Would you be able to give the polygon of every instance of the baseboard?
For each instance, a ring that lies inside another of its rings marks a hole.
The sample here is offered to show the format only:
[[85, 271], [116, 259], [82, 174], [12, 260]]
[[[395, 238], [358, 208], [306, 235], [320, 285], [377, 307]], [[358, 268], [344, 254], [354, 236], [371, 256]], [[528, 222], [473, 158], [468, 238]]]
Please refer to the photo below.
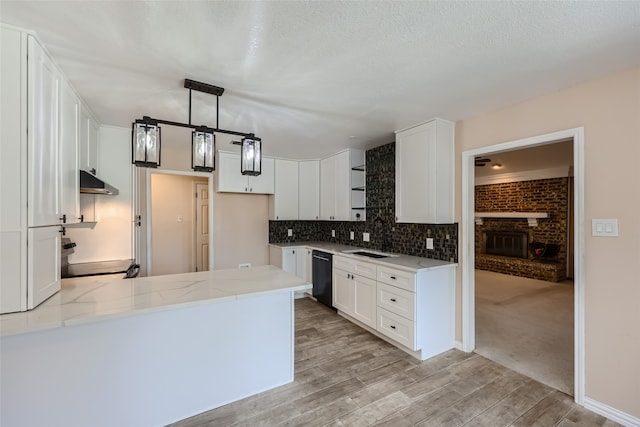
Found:
[[461, 351], [465, 351], [463, 349], [462, 342], [460, 341], [454, 340], [454, 348]]
[[640, 427], [640, 418], [638, 418], [595, 400], [585, 396], [583, 406], [588, 409], [611, 420], [628, 427]]

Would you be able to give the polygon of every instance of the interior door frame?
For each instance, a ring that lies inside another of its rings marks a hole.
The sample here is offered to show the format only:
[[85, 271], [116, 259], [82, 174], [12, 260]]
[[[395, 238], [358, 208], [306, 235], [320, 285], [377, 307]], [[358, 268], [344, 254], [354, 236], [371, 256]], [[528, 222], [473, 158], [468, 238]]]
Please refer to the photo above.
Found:
[[[201, 182], [193, 181], [192, 186], [193, 197], [192, 204], [196, 219], [193, 223], [192, 231], [195, 245], [194, 251], [194, 255], [193, 264], [194, 271], [205, 271], [198, 269], [198, 226], [198, 220], [201, 216], [199, 215], [198, 206], [199, 195], [198, 190], [198, 185], [205, 185], [205, 182]], [[211, 224], [209, 224], [209, 240], [212, 233]], [[209, 198], [207, 202], [208, 210], [211, 210], [211, 206], [209, 206], [211, 199]], [[209, 193], [209, 184], [207, 181], [207, 193]], [[209, 250], [211, 250], [213, 246], [209, 246]], [[209, 265], [209, 270], [211, 269], [211, 265]]]
[[584, 299], [584, 154], [584, 127], [579, 127], [474, 149], [462, 152], [462, 215], [461, 232], [462, 304], [462, 350], [469, 352], [475, 350], [475, 224], [474, 220], [475, 208], [475, 187], [474, 158], [512, 150], [544, 145], [564, 139], [573, 138], [573, 166], [574, 188], [573, 194], [574, 208], [574, 328], [574, 398], [576, 403], [583, 405], [585, 396], [585, 365], [584, 361], [585, 345], [584, 332], [585, 328]]
[[[146, 254], [146, 269], [148, 277], [153, 275], [152, 254], [152, 235], [151, 231], [152, 227], [151, 196], [151, 174], [177, 175], [203, 178], [207, 178], [208, 182], [209, 204], [209, 231], [213, 230], [213, 174], [204, 172], [169, 170], [146, 168], [145, 190], [146, 216], [146, 243], [147, 247]], [[213, 232], [209, 233], [209, 268], [212, 269], [214, 258]]]

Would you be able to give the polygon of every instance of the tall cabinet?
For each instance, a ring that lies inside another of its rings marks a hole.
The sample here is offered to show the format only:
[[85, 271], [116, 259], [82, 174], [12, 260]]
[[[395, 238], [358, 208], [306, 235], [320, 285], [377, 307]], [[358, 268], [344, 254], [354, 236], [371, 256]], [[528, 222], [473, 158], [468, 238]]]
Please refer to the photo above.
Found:
[[437, 118], [415, 126], [396, 132], [395, 199], [396, 222], [407, 223], [453, 223], [454, 216], [454, 123]]
[[[320, 190], [320, 220], [336, 220], [340, 221], [365, 220], [364, 177], [364, 169], [365, 155], [363, 150], [349, 149], [320, 161], [320, 175], [321, 179]], [[356, 191], [356, 196], [351, 195]]]
[[78, 99], [53, 62], [32, 34], [10, 26], [0, 25], [0, 102], [2, 113], [0, 117], [0, 190], [0, 313], [30, 310], [60, 289], [60, 253], [62, 224], [78, 222], [79, 198], [79, 183], [77, 157], [77, 129]]

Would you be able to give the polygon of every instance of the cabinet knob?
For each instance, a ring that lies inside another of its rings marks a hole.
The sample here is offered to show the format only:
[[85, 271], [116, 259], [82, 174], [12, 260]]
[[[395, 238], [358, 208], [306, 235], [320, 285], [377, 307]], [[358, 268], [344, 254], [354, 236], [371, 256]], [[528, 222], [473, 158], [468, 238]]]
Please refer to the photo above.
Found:
[[65, 227], [61, 227], [61, 230], [60, 228], [59, 233], [63, 234], [61, 235], [64, 236], [66, 235], [66, 229]]
[[394, 276], [390, 276], [390, 279], [396, 280], [396, 277]]
[[248, 187], [245, 187], [245, 192], [248, 192]]
[[252, 192], [252, 188], [250, 188], [249, 191]]
[[82, 213], [81, 216], [77, 219], [79, 219], [81, 223], [84, 222], [84, 216]]
[[276, 216], [277, 221], [279, 218], [279, 216]]
[[59, 218], [60, 222], [61, 220], [63, 224], [66, 223], [66, 214], [63, 214], [61, 218]]
[[91, 168], [90, 172], [95, 176], [97, 171], [96, 170], [95, 168]]
[[295, 250], [293, 250], [292, 253], [295, 254]]
[[395, 330], [396, 328], [396, 326], [394, 325], [390, 325], [390, 328]]
[[395, 298], [391, 298], [390, 301], [395, 303], [396, 301], [396, 299]]

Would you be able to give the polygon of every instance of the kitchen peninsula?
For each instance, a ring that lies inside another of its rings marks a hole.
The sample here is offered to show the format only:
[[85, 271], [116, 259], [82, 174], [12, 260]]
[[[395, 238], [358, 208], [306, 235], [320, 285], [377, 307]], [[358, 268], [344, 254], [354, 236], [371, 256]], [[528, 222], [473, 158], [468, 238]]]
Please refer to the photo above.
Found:
[[1, 362], [2, 425], [84, 425], [105, 426], [164, 425], [289, 382], [293, 380], [293, 293], [312, 288], [307, 282], [272, 266], [148, 277], [125, 280], [112, 278], [78, 278], [63, 281], [62, 290], [34, 310], [0, 316]]

